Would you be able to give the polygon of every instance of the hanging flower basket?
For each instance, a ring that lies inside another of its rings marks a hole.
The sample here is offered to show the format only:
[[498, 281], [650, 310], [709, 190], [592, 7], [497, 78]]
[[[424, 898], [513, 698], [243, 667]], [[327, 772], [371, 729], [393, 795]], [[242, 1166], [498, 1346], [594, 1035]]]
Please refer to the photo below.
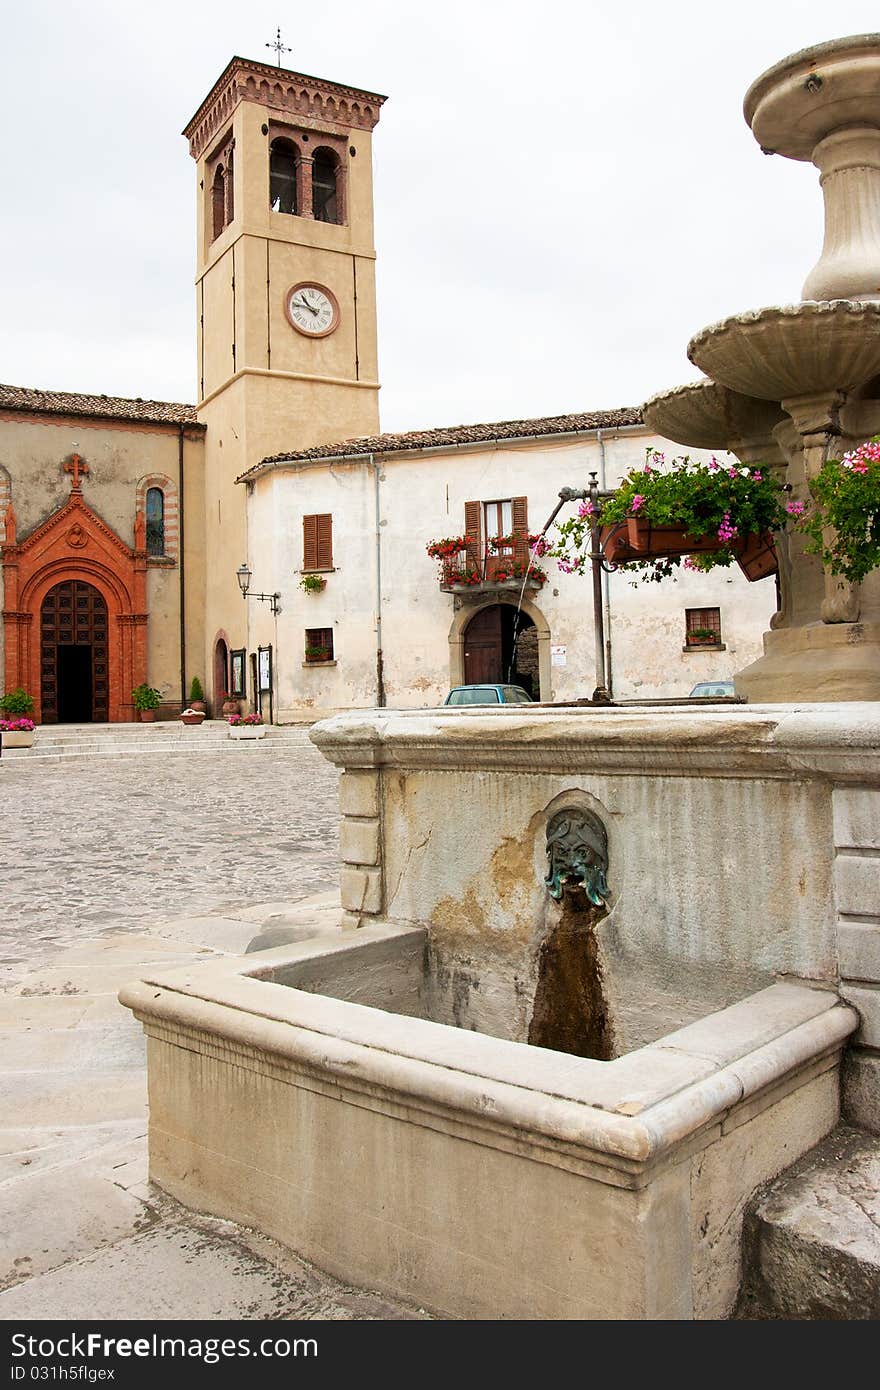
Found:
[[722, 549], [724, 544], [716, 535], [690, 535], [683, 526], [653, 524], [646, 518], [630, 516], [626, 521], [628, 543], [631, 550], [640, 558], [682, 555], [697, 553], [711, 553]]
[[563, 573], [584, 574], [589, 570], [592, 545], [591, 526], [599, 516], [599, 542], [607, 562], [627, 568], [636, 578], [658, 581], [672, 575], [678, 566], [701, 572], [730, 565], [742, 556], [742, 569], [751, 580], [764, 577], [777, 569], [771, 532], [783, 529], [789, 518], [781, 486], [772, 473], [756, 468], [721, 464], [714, 458], [704, 465], [685, 457], [667, 462], [662, 454], [650, 449], [643, 469], [631, 471], [614, 493], [603, 497], [597, 508], [590, 498], [581, 502], [577, 515], [560, 524], [558, 540], [544, 552], [555, 556]]
[[773, 535], [770, 531], [759, 534], [752, 534], [744, 538], [735, 549], [737, 562], [742, 571], [751, 583], [778, 572], [778, 559]]

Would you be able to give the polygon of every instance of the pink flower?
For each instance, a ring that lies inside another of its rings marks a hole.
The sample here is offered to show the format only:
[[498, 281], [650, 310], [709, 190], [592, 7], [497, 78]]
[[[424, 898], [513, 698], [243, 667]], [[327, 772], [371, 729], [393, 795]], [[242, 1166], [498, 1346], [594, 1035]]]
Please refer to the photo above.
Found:
[[736, 537], [738, 533], [738, 528], [731, 523], [730, 512], [725, 512], [721, 525], [719, 527], [717, 535], [719, 540], [725, 543]]
[[580, 503], [578, 511], [580, 517], [583, 518], [593, 515], [595, 509], [592, 501], [589, 499]]
[[753, 480], [757, 482], [763, 481], [762, 475], [760, 471], [755, 471], [753, 475]]
[[708, 470], [714, 472], [719, 470], [720, 466], [715, 456], [712, 456], [708, 464]]
[[631, 503], [631, 510], [635, 513], [639, 511], [644, 504], [646, 499], [643, 495], [637, 493], [634, 496]]
[[728, 476], [731, 478], [736, 478], [739, 474], [739, 470], [735, 467], [731, 467], [728, 471]]
[[685, 569], [693, 571], [698, 571], [699, 567], [695, 562], [692, 556], [689, 555], [684, 557], [683, 565]]
[[799, 500], [795, 500], [786, 502], [785, 508], [788, 513], [797, 517], [805, 512], [805, 505], [803, 501]]

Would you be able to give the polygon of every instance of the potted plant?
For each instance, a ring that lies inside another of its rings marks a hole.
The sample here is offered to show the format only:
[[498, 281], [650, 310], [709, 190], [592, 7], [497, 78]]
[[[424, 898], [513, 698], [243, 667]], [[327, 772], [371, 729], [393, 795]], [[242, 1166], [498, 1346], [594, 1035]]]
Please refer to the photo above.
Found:
[[22, 716], [5, 719], [0, 719], [0, 747], [5, 748], [29, 748], [33, 746], [35, 738], [35, 726], [33, 720], [27, 717]]
[[592, 526], [598, 521], [600, 543], [605, 559], [650, 580], [664, 579], [680, 565], [703, 572], [738, 561], [749, 579], [763, 577], [777, 568], [772, 532], [782, 530], [788, 520], [782, 486], [771, 473], [755, 468], [722, 465], [714, 457], [705, 465], [686, 456], [666, 462], [664, 454], [648, 448], [645, 466], [631, 471], [617, 490], [600, 501], [597, 514], [589, 500], [581, 503], [577, 514], [560, 525], [558, 541], [547, 551], [557, 558], [564, 573], [583, 573], [589, 565]]
[[468, 541], [466, 536], [458, 536], [429, 541], [426, 545], [427, 554], [432, 558], [440, 560], [450, 559], [467, 548]]
[[299, 586], [306, 594], [316, 594], [322, 592], [326, 587], [327, 581], [325, 576], [321, 574], [311, 573], [304, 573], [299, 580]]
[[33, 698], [28, 695], [21, 686], [5, 693], [0, 700], [0, 713], [8, 717], [14, 717], [29, 716], [33, 708]]
[[310, 645], [306, 645], [305, 650], [305, 658], [308, 663], [313, 663], [330, 661], [332, 657], [331, 653], [326, 647]]
[[809, 481], [810, 503], [794, 499], [785, 508], [807, 539], [806, 552], [819, 556], [824, 568], [856, 584], [880, 564], [880, 436], [876, 436], [838, 459], [827, 460], [814, 478]]
[[181, 711], [179, 718], [184, 725], [193, 726], [200, 726], [205, 718], [205, 709], [199, 710], [190, 707]]
[[231, 715], [228, 721], [230, 739], [239, 740], [253, 740], [263, 738], [266, 732], [266, 727], [261, 715], [257, 714], [236, 715]]
[[155, 711], [161, 703], [161, 696], [159, 691], [149, 686], [145, 683], [141, 683], [132, 690], [132, 700], [141, 722], [152, 722], [155, 718]]
[[203, 688], [198, 677], [193, 675], [190, 686], [189, 709], [194, 712], [202, 711], [203, 715], [206, 711], [205, 697]]
[[714, 630], [706, 628], [694, 628], [686, 632], [686, 645], [693, 646], [719, 645], [719, 640], [718, 635]]
[[224, 690], [220, 692], [221, 708], [223, 716], [227, 718], [232, 715], [238, 715], [240, 710], [240, 704], [238, 699], [231, 696], [229, 692]]

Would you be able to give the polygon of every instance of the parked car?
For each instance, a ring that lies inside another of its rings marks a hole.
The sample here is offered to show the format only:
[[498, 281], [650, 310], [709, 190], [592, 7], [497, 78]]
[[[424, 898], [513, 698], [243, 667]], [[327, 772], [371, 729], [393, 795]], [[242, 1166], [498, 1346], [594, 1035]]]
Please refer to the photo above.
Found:
[[690, 697], [706, 697], [713, 698], [735, 696], [735, 686], [733, 680], [719, 680], [717, 681], [706, 681], [697, 683], [690, 692]]
[[472, 684], [453, 687], [446, 698], [443, 705], [454, 706], [465, 706], [533, 703], [532, 697], [519, 686], [507, 684]]

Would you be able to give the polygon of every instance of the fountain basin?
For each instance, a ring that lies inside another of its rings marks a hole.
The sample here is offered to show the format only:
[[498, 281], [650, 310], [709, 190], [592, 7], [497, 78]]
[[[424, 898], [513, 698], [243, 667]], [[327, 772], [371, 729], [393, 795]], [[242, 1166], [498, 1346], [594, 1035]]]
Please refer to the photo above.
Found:
[[[469, 1318], [718, 1318], [730, 1314], [738, 1289], [740, 1212], [754, 1189], [820, 1140], [840, 1114], [838, 1052], [861, 1020], [847, 1117], [856, 1122], [880, 1082], [880, 929], [876, 910], [880, 792], [880, 705], [790, 707], [380, 711], [339, 716], [314, 727], [310, 737], [341, 769], [341, 932], [233, 960], [150, 974], [119, 996], [143, 1021], [148, 1037], [151, 1177], [190, 1206], [254, 1226], [349, 1280], [414, 1300], [438, 1313]], [[595, 1035], [558, 1027], [559, 1043], [534, 1040], [540, 1000], [572, 1013], [565, 972], [543, 975], [547, 944], [562, 940], [575, 950], [557, 957], [577, 972], [576, 1007], [604, 1011], [609, 1051], [590, 1050]], [[553, 856], [579, 815], [587, 828], [578, 844], [604, 852], [606, 871], [586, 912], [571, 882], [553, 899]]]
[[768, 308], [735, 315], [702, 330], [688, 342], [688, 359], [714, 380], [745, 395], [783, 403], [814, 395], [826, 395], [853, 390], [880, 373], [880, 304], [867, 301], [806, 301], [781, 308]]
[[729, 1311], [738, 1289], [740, 1212], [751, 1191], [825, 1136], [837, 1118], [839, 1052], [857, 1017], [833, 992], [783, 983], [613, 1063], [572, 1057], [411, 1017], [424, 999], [425, 929], [370, 927], [222, 963], [156, 974], [120, 993], [147, 1032], [150, 1087], [150, 1170], [152, 1179], [190, 1206], [258, 1228], [345, 1279], [414, 1300], [441, 1315], [468, 1318], [716, 1318]]
[[694, 448], [727, 449], [738, 443], [755, 439], [769, 440], [773, 429], [787, 417], [777, 403], [740, 393], [709, 379], [701, 382], [690, 383], [655, 394], [642, 407], [642, 416], [649, 428], [668, 439]]
[[752, 83], [744, 100], [744, 116], [763, 150], [801, 161], [811, 160], [816, 145], [833, 131], [855, 126], [880, 126], [880, 34], [867, 34], [829, 41], [800, 51], [775, 64]]

